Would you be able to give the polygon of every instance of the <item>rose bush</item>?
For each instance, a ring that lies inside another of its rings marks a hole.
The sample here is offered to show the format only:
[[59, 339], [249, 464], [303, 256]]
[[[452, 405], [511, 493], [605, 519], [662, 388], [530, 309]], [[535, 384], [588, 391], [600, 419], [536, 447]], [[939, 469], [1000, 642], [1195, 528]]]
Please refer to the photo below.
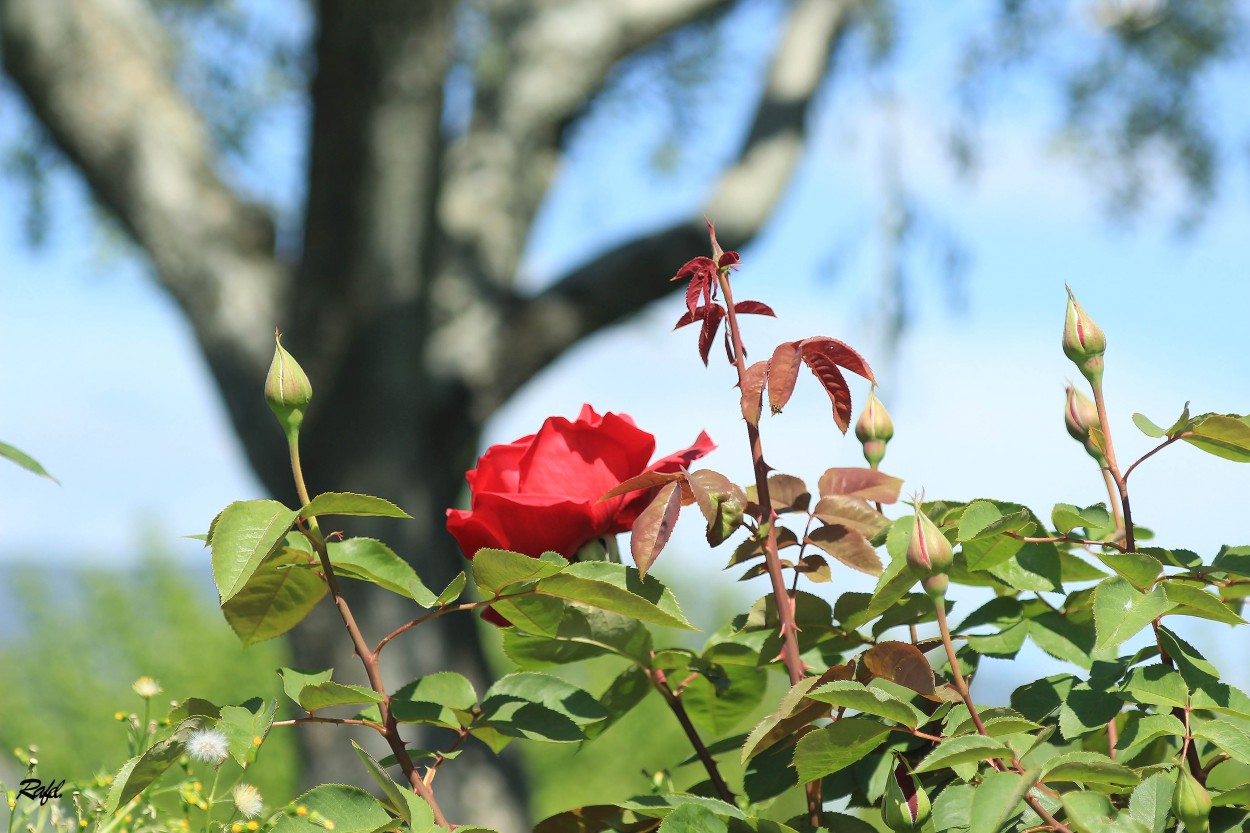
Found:
[[599, 501], [600, 497], [622, 482], [646, 471], [677, 472], [716, 447], [703, 431], [691, 446], [647, 465], [655, 449], [655, 436], [637, 427], [628, 414], [598, 413], [585, 404], [575, 422], [561, 417], [548, 418], [537, 433], [487, 450], [474, 469], [465, 474], [472, 493], [470, 510], [447, 510], [447, 526], [469, 559], [483, 548], [506, 549], [536, 557], [549, 550], [570, 558], [584, 545], [599, 537], [626, 531], [654, 496], [655, 488]]

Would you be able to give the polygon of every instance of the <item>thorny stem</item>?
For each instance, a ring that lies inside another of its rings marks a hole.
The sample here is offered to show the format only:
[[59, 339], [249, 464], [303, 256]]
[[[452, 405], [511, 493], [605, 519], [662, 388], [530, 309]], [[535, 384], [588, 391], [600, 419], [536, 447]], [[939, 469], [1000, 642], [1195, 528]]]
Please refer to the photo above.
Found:
[[[384, 729], [382, 733], [415, 792], [430, 806], [435, 822], [442, 827], [450, 827], [437, 802], [430, 786], [423, 781], [416, 769], [399, 734], [398, 725], [389, 707], [390, 699], [382, 678], [377, 653], [370, 650], [341, 591], [330, 560], [327, 547], [315, 517], [310, 517], [305, 525], [301, 524], [300, 529], [317, 552], [326, 582], [354, 648], [363, 665], [371, 688], [385, 699], [378, 703]], [[288, 437], [291, 465], [297, 491], [303, 507], [311, 503], [302, 473], [297, 432], [289, 432]]]
[[946, 615], [944, 599], [934, 599], [934, 606], [942, 641], [946, 651], [956, 689], [968, 710], [973, 723], [979, 734], [988, 736], [987, 732], [970, 694], [970, 689], [961, 671], [951, 635]]
[[650, 670], [649, 677], [653, 686], [661, 695], [677, 719], [708, 774], [713, 785], [721, 799], [731, 805], [735, 805], [735, 797], [721, 775], [716, 762], [706, 747], [689, 717], [679, 696], [671, 688], [663, 671], [657, 668]]
[[285, 726], [292, 726], [307, 723], [320, 723], [367, 726], [385, 735], [385, 727], [377, 722], [362, 719], [334, 718], [321, 717], [313, 715], [308, 715], [304, 717], [278, 721], [271, 724], [276, 727]]
[[[764, 555], [776, 605], [782, 643], [781, 653], [792, 686], [806, 676], [798, 645], [793, 598], [787, 591], [778, 552], [776, 524], [777, 516], [771, 504], [767, 474], [768, 470], [764, 461], [758, 425], [747, 420], [746, 427], [755, 476], [760, 524], [769, 523]], [[723, 295], [726, 309], [726, 321], [733, 350], [733, 361], [738, 377], [739, 387], [745, 391], [747, 364], [727, 269], [720, 269], [717, 273], [718, 284]], [[820, 827], [822, 822], [821, 780], [817, 779], [806, 784], [807, 808], [810, 822], [813, 827]]]
[[1113, 515], [1116, 531], [1124, 529], [1124, 521], [1123, 514], [1117, 494], [1115, 482], [1113, 477], [1109, 469], [1101, 469], [1109, 500]]
[[[786, 588], [777, 548], [776, 515], [771, 506], [767, 474], [758, 427], [747, 422], [747, 431], [756, 483], [760, 525], [768, 524], [769, 530], [765, 547], [765, 559], [775, 599], [783, 642], [782, 655], [792, 686], [805, 676], [804, 665], [798, 648], [793, 601]], [[725, 269], [718, 272], [718, 281], [726, 304], [726, 319], [733, 347], [734, 361], [740, 386], [745, 386], [746, 360], [729, 280]]]

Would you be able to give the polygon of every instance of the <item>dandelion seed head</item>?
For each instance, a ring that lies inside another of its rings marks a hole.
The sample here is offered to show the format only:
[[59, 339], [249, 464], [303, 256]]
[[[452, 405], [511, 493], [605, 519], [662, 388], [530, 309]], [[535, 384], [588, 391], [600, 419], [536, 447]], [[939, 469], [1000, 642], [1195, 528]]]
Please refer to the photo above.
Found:
[[187, 752], [193, 759], [210, 764], [215, 767], [221, 764], [229, 754], [228, 740], [224, 732], [215, 728], [197, 730], [191, 733], [185, 744]]

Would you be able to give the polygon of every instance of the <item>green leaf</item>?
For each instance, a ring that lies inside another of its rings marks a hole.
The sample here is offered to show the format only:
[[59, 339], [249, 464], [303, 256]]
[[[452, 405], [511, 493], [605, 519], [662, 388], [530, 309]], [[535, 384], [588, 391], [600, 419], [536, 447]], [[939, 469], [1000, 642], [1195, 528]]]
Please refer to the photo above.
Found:
[[800, 740], [794, 752], [794, 762], [800, 782], [805, 783], [837, 772], [863, 758], [877, 748], [891, 729], [875, 719], [851, 717], [843, 719], [809, 733]]
[[1132, 416], [1132, 421], [1143, 433], [1152, 438], [1159, 439], [1167, 435], [1167, 431], [1154, 423], [1142, 414], [1135, 412]]
[[30, 472], [48, 479], [59, 484], [59, 481], [45, 470], [43, 466], [34, 459], [13, 446], [0, 441], [0, 457], [11, 461]]
[[497, 699], [516, 699], [542, 704], [567, 716], [579, 725], [584, 725], [608, 718], [608, 712], [586, 691], [551, 675], [533, 672], [514, 672], [499, 679], [489, 688], [483, 698], [482, 707], [483, 712], [488, 711], [488, 704]]
[[351, 538], [340, 542], [329, 542], [328, 547], [331, 562], [336, 571], [353, 578], [371, 582], [383, 588], [416, 601], [421, 607], [430, 608], [437, 606], [437, 597], [420, 579], [411, 566], [382, 542], [369, 538]]
[[334, 669], [318, 670], [312, 670], [284, 667], [277, 670], [283, 682], [284, 690], [288, 697], [298, 704], [301, 691], [307, 686], [314, 686], [330, 680]]
[[267, 735], [272, 725], [277, 706], [276, 700], [270, 700], [267, 704], [263, 702], [256, 703], [254, 710], [243, 706], [228, 705], [221, 707], [218, 727], [226, 734], [231, 757], [242, 767], [255, 762], [261, 743]]
[[989, 568], [988, 572], [998, 580], [1019, 591], [1047, 592], [1062, 592], [1059, 551], [1052, 543], [1024, 543], [1016, 553], [1014, 557], [995, 567]]
[[221, 606], [224, 617], [245, 647], [282, 635], [302, 621], [328, 591], [325, 581], [316, 573], [306, 568], [309, 562], [295, 550], [284, 549], [266, 558], [243, 587]]
[[640, 666], [630, 665], [617, 675], [607, 689], [598, 699], [600, 703], [609, 713], [608, 719], [582, 728], [588, 738], [595, 739], [645, 699], [653, 689], [648, 672]]
[[1130, 696], [1134, 702], [1147, 705], [1157, 705], [1173, 708], [1184, 708], [1188, 707], [1189, 689], [1179, 672], [1161, 664], [1155, 664], [1135, 668], [1130, 671], [1121, 689]]
[[365, 704], [381, 702], [386, 698], [369, 688], [357, 685], [346, 685], [327, 681], [314, 685], [307, 685], [300, 691], [298, 701], [305, 710], [311, 712], [332, 706]]
[[713, 812], [716, 816], [738, 820], [744, 820], [748, 817], [737, 807], [709, 797], [677, 793], [670, 794], [638, 796], [619, 802], [617, 806], [644, 816], [654, 818], [663, 818], [678, 808], [694, 805]]
[[1060, 794], [1062, 805], [1070, 823], [1070, 827], [1080, 833], [1130, 833], [1112, 825], [1116, 815], [1116, 811], [1109, 798], [1101, 793], [1090, 791], [1073, 791]]
[[1084, 528], [1088, 530], [1107, 529], [1112, 525], [1112, 518], [1105, 505], [1101, 503], [1082, 509], [1072, 505], [1060, 503], [1052, 509], [1052, 524], [1060, 534], [1067, 535], [1075, 528]]
[[701, 727], [705, 727], [716, 736], [726, 734], [751, 713], [755, 712], [762, 701], [768, 685], [768, 671], [763, 668], [714, 664], [689, 683], [682, 695], [681, 699], [690, 717]]
[[389, 501], [374, 496], [352, 493], [332, 492], [318, 495], [299, 511], [299, 518], [305, 518], [324, 515], [342, 515], [410, 519], [411, 516]]
[[273, 499], [232, 502], [217, 518], [211, 537], [211, 556], [214, 579], [224, 604], [241, 591], [266, 557], [278, 548], [293, 524], [298, 514]]
[[1210, 741], [1233, 759], [1244, 764], [1250, 764], [1250, 735], [1238, 725], [1225, 720], [1214, 720], [1200, 722], [1195, 726], [1191, 724], [1192, 735], [1196, 738], [1202, 738]]
[[1246, 624], [1245, 620], [1217, 595], [1207, 592], [1201, 587], [1191, 582], [1177, 579], [1170, 579], [1161, 583], [1168, 601], [1174, 605], [1165, 615], [1183, 615], [1206, 619], [1231, 625]]
[[560, 618], [552, 630], [552, 636], [524, 634], [515, 628], [504, 632], [504, 650], [522, 669], [531, 670], [572, 662], [608, 653], [615, 653], [642, 665], [649, 665], [652, 648], [652, 637], [643, 623], [636, 619], [607, 611], [574, 603], [563, 603]]
[[438, 596], [436, 600], [436, 607], [442, 607], [448, 605], [459, 597], [465, 588], [467, 581], [467, 577], [465, 572], [461, 571], [444, 589]]
[[727, 822], [710, 809], [694, 804], [686, 804], [668, 814], [658, 829], [658, 833], [728, 833], [729, 828]]
[[1090, 682], [1082, 682], [1073, 686], [1068, 692], [1060, 709], [1059, 727], [1065, 738], [1072, 739], [1097, 731], [1105, 729], [1106, 723], [1117, 715], [1123, 706], [1123, 701], [1113, 693], [1106, 691], [1104, 687]]
[[906, 559], [906, 553], [911, 532], [915, 522], [913, 515], [895, 520], [889, 529], [886, 538], [886, 547], [891, 560], [884, 568], [872, 595], [869, 605], [857, 618], [861, 622], [871, 621], [909, 592], [919, 579], [919, 575], [911, 568]]
[[[278, 814], [272, 829], [275, 833], [322, 833], [331, 826], [335, 833], [372, 833], [392, 823], [392, 818], [378, 799], [359, 787], [336, 784], [327, 784], [316, 787], [297, 798], [291, 803], [305, 806], [309, 811], [308, 815]], [[308, 820], [315, 814], [319, 817], [317, 824]]]
[[452, 672], [436, 672], [419, 678], [403, 686], [392, 695], [391, 707], [396, 720], [402, 723], [416, 723], [440, 726], [456, 730], [468, 725], [473, 721], [472, 711], [477, 704], [477, 695], [471, 682], [465, 676]]
[[1100, 583], [1094, 593], [1093, 613], [1097, 635], [1096, 648], [1115, 647], [1129, 639], [1172, 606], [1160, 585], [1147, 592], [1138, 591], [1128, 580], [1121, 577], [1111, 577]]
[[966, 506], [960, 518], [956, 540], [960, 542], [970, 541], [982, 535], [986, 528], [999, 521], [1004, 517], [1004, 513], [992, 502], [987, 500], [974, 500]]
[[1037, 646], [1050, 655], [1088, 670], [1093, 661], [1091, 655], [1095, 647], [1096, 634], [1092, 621], [1075, 622], [1073, 617], [1064, 615], [1053, 611], [1047, 611], [1031, 618], [1027, 623], [1029, 636]]
[[562, 559], [535, 558], [519, 553], [496, 549], [482, 549], [477, 552], [471, 563], [471, 571], [476, 584], [486, 595], [497, 595], [507, 586], [518, 582], [535, 580], [558, 574], [566, 565]]
[[1129, 785], [1134, 786], [1139, 783], [1139, 778], [1131, 769], [1116, 763], [1109, 757], [1100, 753], [1087, 751], [1069, 751], [1056, 756], [1047, 761], [1043, 767], [1040, 780], [1045, 783], [1062, 782], [1079, 782], [1118, 786]]
[[164, 773], [186, 753], [185, 744], [193, 733], [212, 727], [212, 721], [197, 716], [183, 721], [169, 737], [155, 744], [139, 756], [128, 761], [115, 778], [106, 803], [106, 813], [111, 813], [141, 793]]
[[[370, 775], [379, 786], [388, 801], [390, 809], [410, 825], [414, 824], [413, 814], [409, 806], [407, 796], [411, 794], [411, 789], [406, 790], [394, 781], [378, 761], [369, 753], [352, 740], [352, 745]], [[430, 821], [434, 819], [430, 811]]]
[[996, 772], [987, 775], [975, 790], [972, 801], [969, 833], [997, 833], [1011, 817], [1020, 811], [1022, 801], [1033, 783], [1031, 778], [1012, 772]]
[[1229, 415], [1208, 414], [1196, 417], [1190, 421], [1188, 429], [1192, 435], [1184, 437], [1185, 441], [1202, 450], [1219, 457], [1237, 462], [1250, 462], [1250, 424], [1246, 423], [1246, 418]]
[[642, 577], [636, 569], [609, 562], [587, 562], [572, 565], [562, 572], [539, 581], [535, 588], [538, 593], [577, 602], [656, 624], [688, 630], [698, 630], [683, 616], [676, 599], [668, 588], [652, 576]]
[[971, 808], [975, 787], [969, 784], [952, 783], [944, 788], [932, 802], [932, 820], [937, 831], [966, 828], [971, 824]]
[[1165, 833], [1173, 799], [1174, 781], [1160, 772], [1144, 779], [1131, 794], [1129, 805], [1129, 812], [1132, 817], [1142, 824], [1152, 833]]
[[1099, 552], [1096, 557], [1109, 568], [1141, 590], [1148, 590], [1154, 581], [1162, 573], [1162, 565], [1159, 560], [1151, 556], [1137, 553]]
[[1122, 731], [1116, 745], [1117, 750], [1127, 750], [1133, 747], [1140, 747], [1159, 737], [1174, 737], [1181, 739], [1186, 734], [1184, 726], [1179, 719], [1170, 713], [1164, 714], [1146, 714], [1134, 719], [1132, 714]]
[[960, 736], [943, 740], [932, 752], [928, 754], [912, 772], [919, 774], [939, 770], [966, 763], [973, 763], [991, 759], [1011, 758], [1013, 753], [1003, 742], [993, 738], [989, 738], [978, 734]]
[[912, 705], [889, 693], [878, 688], [871, 688], [860, 683], [848, 680], [830, 682], [810, 692], [807, 696], [811, 699], [885, 718], [896, 722], [913, 729], [928, 719]]
[[[776, 710], [764, 718], [749, 734], [743, 745], [740, 760], [744, 764], [761, 748], [767, 748], [772, 743], [764, 743], [774, 728], [792, 715], [804, 700], [807, 694], [820, 680], [816, 677], [806, 677], [794, 684], [781, 699]], [[775, 743], [780, 737], [770, 739]]]

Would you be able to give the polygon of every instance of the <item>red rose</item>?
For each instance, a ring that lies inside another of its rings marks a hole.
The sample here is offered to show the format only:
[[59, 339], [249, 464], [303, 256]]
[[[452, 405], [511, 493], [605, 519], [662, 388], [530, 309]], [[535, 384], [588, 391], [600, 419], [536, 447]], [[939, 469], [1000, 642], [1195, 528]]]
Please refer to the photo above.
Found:
[[600, 497], [622, 482], [646, 471], [675, 472], [716, 448], [702, 431], [691, 447], [647, 465], [655, 448], [655, 437], [637, 427], [629, 416], [622, 414], [598, 414], [586, 404], [575, 422], [559, 417], [548, 418], [538, 432], [506, 445], [494, 445], [479, 459], [478, 467], [465, 475], [472, 493], [470, 510], [447, 510], [447, 526], [467, 557], [472, 558], [480, 548], [507, 549], [535, 557], [548, 550], [570, 558], [590, 540], [627, 530], [653, 497], [654, 488], [598, 502]]

